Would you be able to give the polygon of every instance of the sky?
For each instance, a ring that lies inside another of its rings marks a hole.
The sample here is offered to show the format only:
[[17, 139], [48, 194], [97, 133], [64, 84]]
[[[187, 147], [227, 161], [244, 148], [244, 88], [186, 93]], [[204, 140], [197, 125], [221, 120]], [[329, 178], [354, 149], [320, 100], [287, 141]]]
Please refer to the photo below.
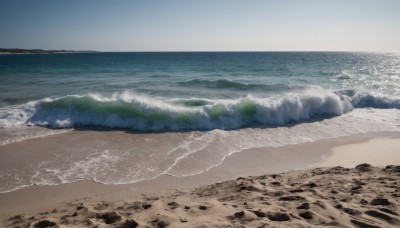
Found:
[[0, 0], [0, 48], [26, 48], [113, 51], [367, 51], [400, 52], [400, 0], [136, 0]]

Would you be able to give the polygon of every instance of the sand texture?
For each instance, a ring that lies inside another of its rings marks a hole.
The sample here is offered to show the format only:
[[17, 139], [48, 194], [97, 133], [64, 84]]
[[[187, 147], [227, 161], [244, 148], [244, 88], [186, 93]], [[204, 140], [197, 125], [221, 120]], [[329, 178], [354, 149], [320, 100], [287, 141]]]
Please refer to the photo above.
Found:
[[339, 167], [329, 168], [318, 168], [302, 171], [291, 171], [286, 173], [253, 177], [240, 178], [190, 190], [177, 191], [173, 194], [164, 196], [155, 196], [143, 195], [142, 200], [134, 202], [121, 201], [113, 202], [96, 202], [88, 198], [67, 202], [54, 209], [30, 214], [20, 214], [7, 218], [2, 218], [4, 227], [158, 227], [313, 227], [317, 226], [332, 227], [400, 227], [399, 209], [400, 185], [400, 166], [387, 166], [383, 168], [374, 167], [367, 164], [363, 164], [351, 169]]

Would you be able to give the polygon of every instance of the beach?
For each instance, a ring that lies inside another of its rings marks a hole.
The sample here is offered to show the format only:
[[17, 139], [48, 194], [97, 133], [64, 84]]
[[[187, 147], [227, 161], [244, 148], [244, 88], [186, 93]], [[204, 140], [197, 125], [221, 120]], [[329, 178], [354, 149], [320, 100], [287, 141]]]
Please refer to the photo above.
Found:
[[166, 1], [103, 1], [95, 0], [23, 1], [3, 0], [0, 11], [0, 228], [71, 227], [111, 228], [152, 227], [228, 228], [297, 227], [390, 228], [400, 226], [400, 41], [400, 0], [365, 1], [273, 0], [252, 1], [211, 0], [193, 1], [172, 0]]
[[[343, 227], [365, 227], [369, 225], [379, 227], [394, 227], [399, 225], [398, 207], [399, 203], [398, 182], [400, 178], [398, 166], [386, 166], [400, 164], [398, 153], [399, 133], [381, 132], [285, 146], [277, 148], [254, 148], [231, 155], [220, 165], [199, 174], [183, 177], [176, 177], [169, 175], [161, 175], [151, 180], [140, 181], [132, 184], [110, 185], [84, 180], [58, 185], [32, 186], [9, 192], [0, 194], [0, 208], [1, 220], [4, 226], [35, 224], [46, 219], [60, 226], [120, 226], [128, 224], [132, 219], [141, 226], [160, 227], [164, 224], [173, 227], [229, 227], [260, 227], [264, 226], [301, 227], [320, 225]], [[375, 198], [389, 200], [389, 205], [370, 205]], [[111, 223], [106, 215], [110, 211], [116, 220]], [[381, 159], [368, 159], [363, 153], [380, 157]], [[19, 143], [26, 148], [29, 147], [29, 140]], [[356, 166], [367, 161], [371, 166]], [[18, 150], [12, 151], [18, 158]], [[343, 153], [356, 156], [343, 156]], [[298, 209], [302, 205], [306, 208]]]
[[[137, 222], [142, 227], [198, 227], [233, 226], [257, 227], [268, 226], [287, 227], [328, 226], [351, 227], [390, 227], [398, 225], [398, 198], [396, 194], [398, 182], [400, 116], [399, 55], [391, 53], [326, 52], [78, 52], [53, 55], [0, 55], [0, 205], [0, 221], [3, 226], [115, 227], [134, 227]], [[370, 205], [374, 198], [383, 200], [387, 205]], [[304, 209], [296, 208], [307, 203]]]

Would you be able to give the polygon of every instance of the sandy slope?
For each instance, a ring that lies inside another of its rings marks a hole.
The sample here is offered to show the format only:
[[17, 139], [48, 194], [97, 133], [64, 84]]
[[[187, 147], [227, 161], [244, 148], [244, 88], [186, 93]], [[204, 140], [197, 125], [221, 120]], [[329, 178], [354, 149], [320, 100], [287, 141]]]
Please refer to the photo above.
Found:
[[156, 197], [143, 195], [142, 201], [134, 202], [95, 202], [90, 199], [68, 202], [51, 211], [28, 214], [15, 215], [2, 221], [5, 227], [29, 227], [50, 225], [62, 227], [137, 227], [203, 227], [310, 227], [317, 226], [340, 227], [400, 227], [399, 205], [400, 189], [400, 166], [388, 166], [384, 168], [377, 168], [364, 164], [352, 169], [339, 167], [329, 168], [319, 168], [302, 171], [295, 171], [274, 175], [266, 175], [255, 177], [240, 178], [194, 189], [189, 191], [177, 191], [171, 195]]

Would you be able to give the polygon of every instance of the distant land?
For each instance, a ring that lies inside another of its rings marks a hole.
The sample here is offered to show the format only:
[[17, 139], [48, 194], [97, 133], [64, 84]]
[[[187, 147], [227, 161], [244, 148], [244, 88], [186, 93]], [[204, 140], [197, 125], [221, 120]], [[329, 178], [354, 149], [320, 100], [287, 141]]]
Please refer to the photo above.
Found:
[[52, 50], [34, 49], [28, 49], [10, 48], [0, 48], [0, 54], [48, 54], [67, 53], [71, 53], [80, 52], [78, 53], [85, 52], [97, 52], [95, 51], [84, 51], [66, 50]]

